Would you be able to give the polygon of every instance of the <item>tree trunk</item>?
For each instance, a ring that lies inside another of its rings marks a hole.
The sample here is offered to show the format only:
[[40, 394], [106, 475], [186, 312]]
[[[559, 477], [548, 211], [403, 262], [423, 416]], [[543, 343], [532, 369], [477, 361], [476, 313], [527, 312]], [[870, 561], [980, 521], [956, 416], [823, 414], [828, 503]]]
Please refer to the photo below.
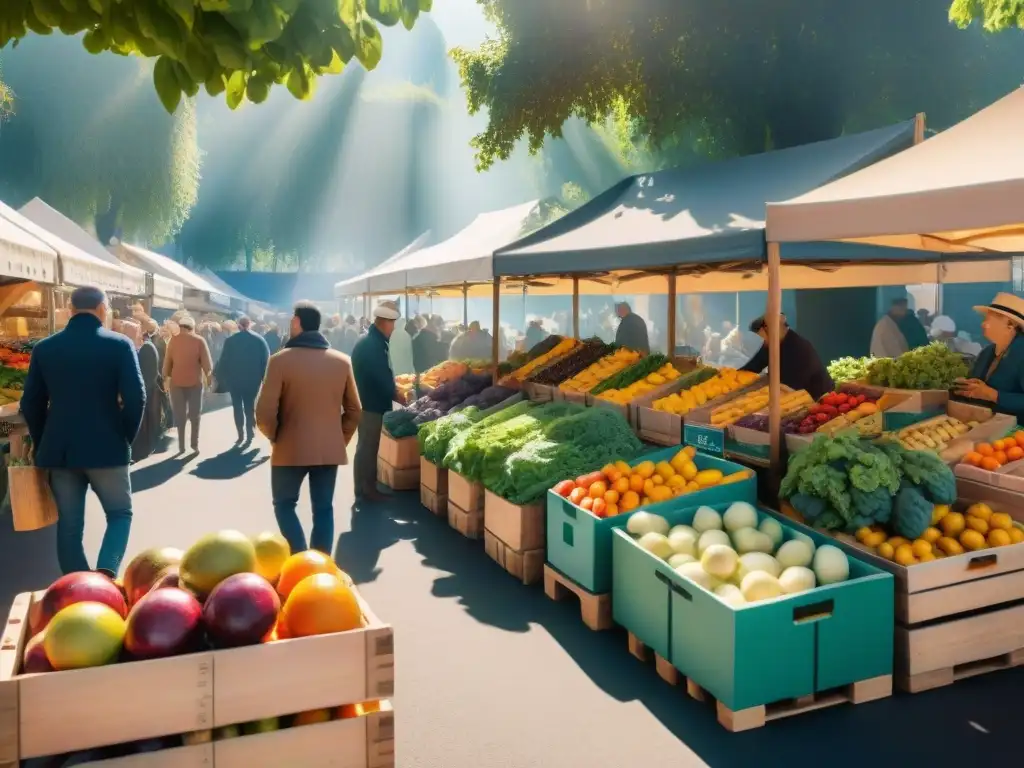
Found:
[[253, 272], [254, 254], [255, 250], [253, 246], [247, 244], [245, 247], [245, 260], [246, 264], [245, 269], [246, 272]]
[[116, 237], [120, 238], [122, 232], [118, 224], [118, 219], [121, 207], [120, 201], [112, 199], [111, 204], [108, 210], [101, 213], [97, 213], [94, 220], [94, 224], [98, 241], [105, 246], [109, 245], [112, 238]]

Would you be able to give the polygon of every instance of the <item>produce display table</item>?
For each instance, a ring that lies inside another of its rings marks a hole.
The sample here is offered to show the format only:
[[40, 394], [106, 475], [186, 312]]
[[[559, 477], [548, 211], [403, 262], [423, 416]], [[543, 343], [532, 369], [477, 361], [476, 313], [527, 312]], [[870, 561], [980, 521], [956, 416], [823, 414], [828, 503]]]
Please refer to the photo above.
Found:
[[525, 505], [515, 505], [491, 492], [486, 490], [484, 505], [484, 539], [486, 553], [507, 571], [527, 585], [541, 581], [545, 552], [544, 504], [540, 503]]
[[441, 516], [447, 515], [448, 493], [448, 470], [443, 467], [439, 467], [423, 457], [420, 457], [420, 495], [421, 503], [434, 514]]
[[416, 435], [396, 439], [385, 431], [381, 435], [377, 461], [377, 479], [384, 485], [395, 490], [415, 490], [420, 483], [420, 461], [419, 450]]
[[390, 704], [374, 705], [366, 715], [251, 734], [213, 741], [210, 730], [318, 709], [338, 708], [389, 699], [394, 695], [394, 645], [392, 628], [379, 620], [357, 594], [366, 626], [353, 631], [265, 643], [260, 645], [75, 670], [25, 675], [19, 674], [26, 645], [30, 612], [43, 593], [23, 593], [14, 600], [4, 628], [0, 650], [0, 766], [14, 766], [33, 758], [184, 734], [186, 745], [94, 763], [103, 766], [211, 766], [237, 768], [256, 765], [349, 766], [361, 768], [394, 768], [394, 715]]
[[482, 484], [472, 481], [453, 471], [448, 471], [448, 519], [450, 526], [466, 537], [472, 539], [480, 539], [483, 533], [484, 517], [484, 488]]

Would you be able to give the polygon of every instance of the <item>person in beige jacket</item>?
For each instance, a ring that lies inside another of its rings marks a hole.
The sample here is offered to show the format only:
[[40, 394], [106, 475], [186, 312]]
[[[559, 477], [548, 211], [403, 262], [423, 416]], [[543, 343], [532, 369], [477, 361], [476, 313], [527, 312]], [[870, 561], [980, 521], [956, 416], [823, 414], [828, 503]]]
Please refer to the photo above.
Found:
[[180, 332], [171, 338], [168, 344], [163, 365], [163, 373], [165, 384], [169, 389], [173, 415], [178, 432], [179, 454], [185, 453], [186, 424], [191, 422], [191, 445], [193, 452], [198, 453], [204, 382], [211, 374], [212, 367], [210, 351], [206, 341], [195, 333], [195, 320], [185, 315], [178, 320]]
[[272, 442], [271, 487], [275, 514], [280, 530], [294, 553], [307, 550], [307, 541], [295, 509], [302, 484], [308, 475], [313, 521], [309, 547], [331, 555], [334, 530], [333, 502], [338, 466], [348, 464], [347, 448], [358, 426], [362, 411], [349, 357], [333, 349], [320, 331], [321, 313], [312, 303], [300, 302], [295, 308], [288, 341], [281, 351], [271, 356], [255, 408], [256, 427]]

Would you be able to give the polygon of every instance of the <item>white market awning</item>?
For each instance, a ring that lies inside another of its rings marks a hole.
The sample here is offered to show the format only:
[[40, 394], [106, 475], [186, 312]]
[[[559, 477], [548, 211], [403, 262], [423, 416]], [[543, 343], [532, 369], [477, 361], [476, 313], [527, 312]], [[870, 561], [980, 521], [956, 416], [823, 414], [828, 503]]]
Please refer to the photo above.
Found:
[[23, 206], [18, 212], [40, 227], [72, 246], [74, 250], [66, 255], [59, 251], [62, 260], [72, 262], [64, 267], [65, 282], [71, 285], [79, 285], [83, 283], [68, 281], [67, 274], [75, 279], [95, 273], [99, 268], [92, 262], [86, 263], [81, 258], [82, 253], [121, 271], [120, 288], [102, 286], [109, 291], [131, 296], [143, 296], [147, 293], [145, 271], [121, 263], [93, 237], [76, 223], [37, 197]]
[[1018, 89], [989, 107], [927, 140], [855, 173], [788, 201], [767, 205], [767, 240], [780, 243], [842, 240], [947, 253], [1024, 253], [1024, 89]]
[[342, 298], [348, 296], [357, 296], [371, 292], [371, 278], [376, 275], [385, 275], [390, 272], [391, 266], [403, 259], [410, 254], [422, 249], [430, 239], [431, 231], [426, 231], [415, 240], [404, 248], [375, 267], [357, 276], [336, 283], [334, 289], [335, 298]]
[[204, 294], [209, 303], [224, 308], [230, 308], [230, 299], [209, 281], [171, 258], [134, 245], [118, 242], [113, 247], [116, 254], [124, 261], [163, 277], [180, 282], [184, 289]]
[[7, 277], [49, 284], [54, 284], [57, 280], [57, 252], [41, 239], [32, 235], [16, 223], [10, 214], [17, 216], [17, 212], [0, 201], [0, 275]]

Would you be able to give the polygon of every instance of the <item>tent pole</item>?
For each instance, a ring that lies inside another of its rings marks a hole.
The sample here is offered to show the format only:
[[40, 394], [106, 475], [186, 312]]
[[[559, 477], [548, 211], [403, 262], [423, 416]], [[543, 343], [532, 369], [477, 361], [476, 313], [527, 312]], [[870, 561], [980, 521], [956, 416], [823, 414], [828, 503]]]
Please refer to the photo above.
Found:
[[769, 416], [770, 458], [772, 470], [776, 472], [780, 470], [781, 444], [781, 418], [780, 341], [781, 317], [780, 251], [778, 243], [770, 242], [767, 244], [768, 266], [768, 293], [766, 318], [768, 333], [769, 359], [768, 363], [769, 377]]
[[572, 316], [573, 336], [576, 340], [580, 338], [579, 311], [579, 278], [573, 275], [572, 282], [573, 286], [572, 301]]
[[921, 143], [925, 140], [926, 117], [925, 113], [916, 113], [914, 121], [913, 144], [916, 145]]
[[464, 282], [463, 289], [463, 301], [464, 305], [463, 310], [463, 324], [465, 328], [468, 328], [469, 323], [468, 318], [468, 284]]
[[500, 353], [499, 341], [500, 293], [501, 286], [500, 277], [493, 278], [492, 301], [492, 350], [493, 380], [496, 385], [500, 376], [498, 370]]
[[667, 354], [670, 360], [675, 357], [676, 343], [677, 284], [675, 272], [668, 274], [667, 340]]
[[523, 325], [522, 326], [524, 334], [526, 333], [528, 323], [527, 322], [527, 285], [524, 279], [522, 290], [522, 299], [523, 303], [522, 318]]

